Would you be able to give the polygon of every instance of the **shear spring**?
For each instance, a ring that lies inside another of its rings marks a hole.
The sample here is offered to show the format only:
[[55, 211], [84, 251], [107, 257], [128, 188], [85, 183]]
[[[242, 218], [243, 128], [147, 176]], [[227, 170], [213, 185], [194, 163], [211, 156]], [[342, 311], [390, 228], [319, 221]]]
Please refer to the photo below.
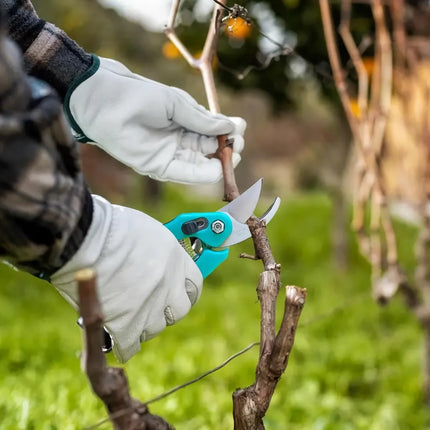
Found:
[[202, 251], [202, 245], [200, 240], [199, 239], [189, 238], [179, 239], [178, 241], [187, 253], [193, 260], [194, 261], [196, 261], [200, 255]]

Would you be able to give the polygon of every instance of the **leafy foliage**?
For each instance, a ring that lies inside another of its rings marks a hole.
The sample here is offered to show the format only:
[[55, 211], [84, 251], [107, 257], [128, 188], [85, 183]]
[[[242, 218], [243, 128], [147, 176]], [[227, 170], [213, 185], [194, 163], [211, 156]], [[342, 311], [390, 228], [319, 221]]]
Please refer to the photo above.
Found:
[[[332, 210], [330, 201], [324, 196], [315, 194], [291, 197], [284, 201], [278, 214], [269, 226], [268, 231], [275, 257], [283, 266], [283, 284], [293, 284], [308, 288], [308, 295], [287, 372], [281, 381], [265, 420], [269, 429], [328, 429], [333, 430], [426, 429], [426, 417], [422, 404], [420, 329], [411, 315], [397, 299], [386, 308], [379, 308], [370, 297], [368, 267], [358, 254], [352, 238], [348, 254], [350, 267], [345, 271], [336, 270], [332, 262], [330, 229]], [[0, 265], [0, 308], [0, 366], [2, 383], [0, 387], [0, 426], [1, 430], [32, 429], [81, 429], [96, 423], [105, 416], [103, 406], [93, 395], [79, 366], [80, 336], [75, 313], [49, 285]], [[254, 288], [262, 267], [259, 263], [236, 258], [241, 251], [252, 253], [252, 244], [248, 242], [231, 248], [229, 259], [207, 279], [201, 300], [185, 319], [142, 346], [142, 351], [125, 366], [133, 396], [145, 401], [214, 367], [259, 338], [259, 308]], [[258, 351], [256, 347], [217, 373], [151, 406], [151, 411], [164, 416], [180, 430], [232, 429], [231, 394], [238, 386], [244, 387], [252, 383]], [[164, 202], [158, 209], [141, 207], [164, 223], [181, 211], [215, 210], [219, 202], [185, 199], [181, 187], [167, 186]], [[406, 225], [398, 225], [402, 254], [409, 257], [415, 231]]]

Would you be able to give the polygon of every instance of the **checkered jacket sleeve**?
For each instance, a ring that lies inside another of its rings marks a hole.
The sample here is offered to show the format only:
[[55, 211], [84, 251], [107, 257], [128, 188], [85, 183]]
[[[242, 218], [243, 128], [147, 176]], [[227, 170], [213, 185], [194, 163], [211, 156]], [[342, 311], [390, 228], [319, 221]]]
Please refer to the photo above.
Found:
[[0, 113], [0, 260], [8, 261], [15, 266], [46, 279], [69, 260], [81, 245], [92, 219], [92, 198], [84, 182], [79, 163], [78, 145], [72, 137], [63, 115], [61, 101], [69, 85], [76, 76], [86, 71], [92, 63], [92, 57], [84, 51], [62, 31], [53, 25], [42, 20], [38, 16], [29, 0], [0, 0], [1, 13], [7, 15], [9, 35], [19, 46], [23, 54], [24, 66], [27, 73], [48, 83], [55, 88], [57, 94], [46, 86], [40, 95], [40, 86], [33, 81], [33, 100], [28, 110], [22, 113], [5, 115]]
[[60, 97], [64, 98], [68, 87], [75, 77], [86, 71], [92, 65], [92, 56], [87, 53], [61, 30], [54, 25], [39, 18], [29, 0], [0, 0], [0, 4], [5, 12], [7, 13], [10, 37], [19, 45], [23, 53], [26, 72], [48, 83], [55, 88]]
[[88, 230], [92, 217], [92, 199], [84, 182], [80, 167], [77, 143], [72, 137], [63, 115], [61, 102], [52, 91], [33, 102], [29, 110], [23, 113], [6, 115], [0, 115], [0, 259], [8, 261], [13, 265], [45, 279], [67, 262], [80, 246]]

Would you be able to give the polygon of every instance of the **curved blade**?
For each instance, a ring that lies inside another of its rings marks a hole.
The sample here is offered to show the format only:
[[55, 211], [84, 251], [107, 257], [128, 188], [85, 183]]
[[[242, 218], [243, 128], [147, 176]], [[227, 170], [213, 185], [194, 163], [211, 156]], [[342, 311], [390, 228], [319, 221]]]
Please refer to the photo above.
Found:
[[231, 202], [226, 205], [218, 210], [218, 211], [227, 213], [230, 217], [234, 219], [240, 223], [245, 223], [250, 217], [253, 213], [257, 205], [261, 192], [263, 179], [260, 179], [250, 187], [244, 192]]
[[277, 196], [275, 200], [272, 204], [268, 209], [260, 218], [260, 220], [265, 220], [266, 224], [268, 224], [276, 213], [279, 208], [281, 201], [282, 200], [278, 197]]
[[[248, 226], [244, 223], [238, 222], [232, 217], [230, 217], [233, 225], [233, 229], [231, 235], [222, 243], [220, 247], [224, 248], [238, 243], [250, 237], [251, 233]], [[265, 220], [266, 224], [269, 223], [279, 208], [281, 200], [278, 196], [275, 200], [265, 213], [258, 219]]]

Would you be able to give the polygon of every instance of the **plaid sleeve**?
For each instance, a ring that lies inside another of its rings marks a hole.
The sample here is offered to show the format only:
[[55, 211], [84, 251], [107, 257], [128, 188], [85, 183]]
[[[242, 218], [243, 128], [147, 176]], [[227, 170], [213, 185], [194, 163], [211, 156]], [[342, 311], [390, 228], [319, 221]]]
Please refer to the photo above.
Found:
[[62, 106], [57, 96], [50, 92], [37, 100], [28, 112], [0, 116], [0, 257], [14, 265], [35, 275], [49, 279], [49, 275], [65, 264], [77, 250], [83, 241], [92, 219], [92, 199], [84, 182], [80, 168], [77, 144], [70, 133], [62, 112]]
[[93, 60], [91, 55], [87, 53], [61, 30], [54, 25], [39, 18], [29, 0], [0, 0], [2, 6], [8, 17], [9, 35], [20, 47], [24, 55], [24, 61], [26, 72], [49, 83], [58, 93], [63, 99], [68, 87], [75, 77], [86, 71], [91, 65]]

